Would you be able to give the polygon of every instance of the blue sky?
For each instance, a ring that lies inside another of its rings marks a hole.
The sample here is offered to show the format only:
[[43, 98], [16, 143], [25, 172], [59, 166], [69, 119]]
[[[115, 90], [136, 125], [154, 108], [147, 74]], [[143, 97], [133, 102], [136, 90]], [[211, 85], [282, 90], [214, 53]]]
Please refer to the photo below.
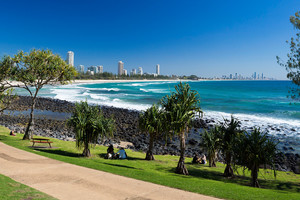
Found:
[[281, 79], [285, 79], [286, 71], [276, 63], [276, 55], [284, 59], [288, 51], [288, 45], [284, 42], [295, 35], [295, 31], [289, 21], [289, 17], [300, 10], [300, 0], [250, 0], [244, 1], [238, 0], [216, 1], [188, 0], [184, 1], [170, 0], [144, 0], [132, 1], [128, 0], [82, 1], [61, 0], [43, 1], [8, 1], [0, 0], [1, 9], [0, 16], [1, 20], [0, 37], [0, 56], [14, 54], [20, 50], [28, 51], [33, 48], [42, 49], [49, 49], [65, 58], [67, 51], [72, 50], [75, 54], [75, 66], [82, 64], [86, 66], [97, 65], [104, 65], [104, 71], [117, 73], [117, 64], [120, 59], [124, 62], [125, 67], [129, 72], [133, 68], [143, 67], [145, 72], [154, 73], [156, 64], [161, 64], [161, 73], [167, 75], [173, 74], [184, 75], [195, 74], [199, 76], [209, 77], [227, 75], [234, 73], [250, 76], [253, 72], [262, 73], [266, 76]]

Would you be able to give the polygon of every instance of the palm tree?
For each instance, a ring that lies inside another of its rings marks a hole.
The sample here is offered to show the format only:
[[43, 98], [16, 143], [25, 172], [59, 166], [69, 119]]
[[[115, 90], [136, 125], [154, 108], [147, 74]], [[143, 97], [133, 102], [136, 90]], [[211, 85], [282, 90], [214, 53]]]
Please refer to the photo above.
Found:
[[176, 173], [187, 175], [189, 174], [187, 169], [185, 166], [184, 161], [185, 157], [184, 156], [186, 144], [185, 143], [185, 136], [188, 132], [191, 121], [196, 115], [202, 113], [200, 106], [200, 96], [197, 91], [191, 90], [189, 84], [180, 82], [175, 88], [176, 92], [174, 92], [170, 95], [163, 97], [161, 101], [161, 105], [166, 113], [166, 120], [168, 123], [164, 124], [172, 134], [179, 136], [180, 140], [180, 158], [176, 169]]
[[211, 129], [208, 131], [205, 130], [203, 134], [202, 135], [202, 143], [206, 149], [208, 154], [209, 167], [216, 167], [216, 163], [215, 162], [216, 158], [216, 154], [218, 150], [220, 147], [220, 140], [221, 142], [220, 136], [221, 130], [220, 126], [215, 126], [215, 127]]
[[164, 119], [164, 114], [162, 110], [160, 109], [158, 105], [153, 105], [153, 106], [149, 108], [144, 112], [140, 114], [139, 119], [139, 127], [141, 130], [149, 133], [149, 145], [148, 150], [146, 154], [146, 160], [154, 160], [153, 152], [153, 148], [154, 142], [163, 132], [164, 128], [164, 123], [163, 125]]
[[252, 132], [246, 133], [240, 143], [240, 149], [238, 158], [239, 164], [240, 164], [251, 171], [251, 186], [256, 187], [260, 187], [258, 180], [258, 176], [259, 166], [263, 165], [265, 170], [268, 165], [273, 166], [274, 172], [274, 176], [276, 176], [276, 172], [274, 166], [274, 161], [276, 153], [276, 147], [278, 143], [273, 140], [272, 138], [268, 138], [267, 133], [262, 133], [259, 129], [255, 128]]
[[108, 137], [113, 136], [113, 132], [115, 129], [115, 124], [113, 118], [105, 118], [99, 108], [90, 106], [85, 102], [75, 103], [75, 109], [72, 116], [68, 121], [68, 125], [74, 128], [76, 139], [76, 145], [79, 149], [84, 147], [83, 156], [90, 157], [91, 155], [89, 147], [90, 147], [90, 143], [96, 144], [97, 140], [98, 140], [99, 136], [104, 137], [104, 136]]
[[235, 150], [236, 144], [238, 144], [239, 136], [244, 132], [239, 128], [240, 126], [240, 121], [239, 121], [232, 116], [231, 115], [231, 120], [224, 120], [224, 122], [222, 126], [221, 125], [222, 134], [221, 139], [222, 137], [222, 142], [221, 149], [225, 160], [226, 166], [225, 170], [224, 171], [224, 176], [226, 177], [230, 177], [234, 176], [233, 167], [232, 169], [232, 164], [235, 165], [235, 159], [233, 159], [237, 152]]

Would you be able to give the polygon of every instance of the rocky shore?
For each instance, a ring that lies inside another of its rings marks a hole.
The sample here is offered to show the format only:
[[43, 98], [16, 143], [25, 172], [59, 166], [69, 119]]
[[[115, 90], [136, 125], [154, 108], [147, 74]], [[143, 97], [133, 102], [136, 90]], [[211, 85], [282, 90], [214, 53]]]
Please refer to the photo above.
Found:
[[[51, 113], [41, 114], [35, 116], [35, 135], [39, 135], [56, 138], [67, 141], [76, 139], [71, 129], [71, 128], [66, 125], [66, 120], [74, 108], [74, 103], [66, 101], [48, 98], [37, 98], [36, 109], [38, 111], [51, 111]], [[148, 146], [148, 135], [141, 133], [138, 129], [138, 120], [139, 112], [131, 110], [101, 106], [104, 116], [113, 116], [116, 122], [117, 129], [113, 138], [109, 139], [99, 140], [98, 143], [106, 145], [111, 144], [118, 146], [121, 141], [129, 142], [128, 148], [138, 151], [146, 151]], [[23, 133], [28, 120], [27, 116], [22, 114], [22, 111], [25, 111], [29, 109], [31, 98], [26, 96], [19, 96], [10, 107], [9, 110], [14, 111], [20, 111], [18, 115], [13, 113], [9, 115], [5, 114], [0, 115], [0, 124], [5, 126], [18, 133]], [[200, 154], [205, 152], [201, 144], [201, 138], [199, 133], [202, 129], [211, 127], [216, 123], [216, 119], [204, 119], [195, 119], [193, 127], [188, 135], [186, 151], [186, 156], [191, 157], [196, 153]], [[300, 163], [300, 155], [292, 153], [283, 149], [283, 153], [278, 153], [276, 164], [276, 169], [284, 171], [292, 171], [300, 173], [297, 163]], [[154, 154], [160, 154], [179, 155], [179, 140], [175, 138], [171, 141], [159, 140], [155, 145]], [[59, 114], [67, 117], [58, 120], [56, 117], [49, 117], [52, 113]], [[288, 150], [289, 147], [283, 146]], [[222, 161], [221, 156], [218, 160]], [[249, 127], [250, 130], [253, 127]]]

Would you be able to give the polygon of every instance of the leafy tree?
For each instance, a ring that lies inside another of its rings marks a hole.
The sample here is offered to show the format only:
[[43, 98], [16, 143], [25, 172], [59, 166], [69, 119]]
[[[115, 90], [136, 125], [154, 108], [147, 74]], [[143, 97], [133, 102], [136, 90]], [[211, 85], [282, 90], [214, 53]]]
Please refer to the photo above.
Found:
[[101, 110], [97, 107], [90, 106], [85, 102], [75, 103], [75, 109], [72, 116], [68, 121], [69, 126], [73, 127], [75, 133], [76, 139], [76, 145], [79, 149], [84, 147], [83, 156], [87, 157], [91, 157], [90, 148], [90, 143], [96, 143], [100, 135], [103, 139], [104, 136], [109, 137], [113, 136], [113, 133], [115, 129], [115, 122], [112, 118], [108, 118], [104, 117]]
[[223, 124], [221, 127], [222, 134], [221, 139], [222, 141], [221, 148], [224, 159], [225, 159], [226, 167], [224, 171], [224, 176], [226, 177], [230, 177], [234, 176], [232, 165], [235, 165], [235, 160], [234, 158], [237, 152], [236, 151], [236, 144], [238, 143], [240, 135], [244, 132], [240, 128], [240, 121], [239, 121], [232, 116], [231, 115], [231, 120], [227, 120], [225, 119]]
[[221, 127], [219, 126], [215, 126], [215, 127], [209, 130], [210, 131], [205, 130], [202, 135], [202, 143], [207, 151], [208, 155], [209, 167], [216, 167], [216, 161], [215, 163], [216, 158], [216, 154], [221, 144], [221, 138], [220, 140], [221, 134]]
[[146, 160], [154, 160], [153, 152], [153, 148], [154, 142], [159, 136], [161, 136], [164, 130], [165, 125], [163, 124], [165, 123], [164, 116], [162, 109], [160, 109], [158, 105], [153, 105], [153, 106], [149, 108], [144, 112], [140, 114], [139, 119], [139, 127], [141, 130], [149, 133], [149, 146], [148, 150], [146, 154]]
[[285, 67], [288, 73], [287, 74], [287, 78], [288, 78], [297, 86], [290, 88], [289, 92], [292, 99], [299, 99], [300, 95], [300, 88], [299, 90], [300, 82], [300, 11], [299, 11], [295, 13], [295, 16], [290, 16], [290, 21], [296, 30], [297, 31], [296, 35], [296, 39], [292, 37], [290, 41], [286, 41], [288, 42], [290, 47], [290, 51], [287, 55], [287, 61], [283, 62], [277, 55], [277, 61], [279, 65]]
[[[32, 99], [30, 116], [23, 139], [30, 139], [32, 138], [34, 123], [34, 111], [38, 92], [42, 89], [44, 85], [49, 84], [65, 84], [71, 81], [76, 72], [75, 68], [69, 65], [58, 55], [53, 54], [50, 50], [37, 50], [33, 49], [30, 53], [26, 53], [22, 51], [12, 57], [6, 55], [1, 63], [0, 74], [1, 74], [0, 79], [1, 84], [0, 89], [3, 90], [10, 88], [16, 88], [14, 87], [22, 88], [28, 91]], [[9, 80], [15, 80], [13, 82]]]
[[16, 95], [12, 95], [12, 91], [13, 91], [12, 89], [8, 89], [4, 91], [0, 91], [0, 113], [1, 113], [6, 109], [8, 108], [11, 103], [16, 97]]
[[197, 91], [191, 89], [189, 84], [180, 82], [175, 88], [176, 92], [171, 93], [171, 95], [168, 95], [162, 98], [161, 104], [166, 114], [166, 121], [165, 125], [173, 135], [178, 135], [180, 139], [180, 158], [176, 169], [176, 173], [187, 175], [189, 174], [187, 169], [184, 163], [185, 158], [184, 155], [186, 146], [185, 141], [186, 134], [188, 133], [191, 121], [194, 117], [202, 112], [200, 108], [200, 96]]
[[268, 165], [273, 166], [274, 171], [274, 175], [276, 178], [276, 173], [274, 165], [274, 158], [275, 160], [277, 142], [272, 138], [268, 138], [267, 133], [262, 133], [259, 129], [255, 128], [252, 132], [245, 134], [240, 143], [237, 156], [238, 163], [246, 168], [251, 171], [251, 186], [256, 187], [260, 187], [258, 180], [258, 176], [259, 166], [263, 165], [265, 170]]

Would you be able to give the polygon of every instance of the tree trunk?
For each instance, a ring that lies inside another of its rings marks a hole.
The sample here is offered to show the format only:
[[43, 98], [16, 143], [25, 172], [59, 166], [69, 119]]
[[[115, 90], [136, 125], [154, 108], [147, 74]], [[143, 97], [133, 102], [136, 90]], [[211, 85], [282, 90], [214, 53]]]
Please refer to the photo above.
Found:
[[23, 140], [28, 140], [32, 139], [34, 128], [34, 111], [36, 102], [36, 98], [33, 98], [32, 101], [31, 110], [29, 119], [26, 129], [25, 133], [23, 137]]
[[91, 155], [90, 150], [88, 145], [84, 147], [84, 150], [82, 155], [85, 157], [90, 157]]
[[233, 177], [234, 175], [233, 170], [231, 164], [231, 154], [229, 153], [230, 154], [226, 154], [226, 167], [224, 171], [224, 174], [222, 174], [226, 177]]
[[215, 151], [214, 153], [213, 151], [210, 155], [209, 153], [209, 167], [216, 167], [215, 159], [216, 155]]
[[184, 163], [185, 157], [184, 158], [185, 150], [185, 135], [184, 131], [183, 131], [180, 136], [180, 158], [175, 172], [179, 174], [189, 175], [187, 168], [186, 168]]
[[149, 146], [148, 151], [147, 151], [145, 160], [155, 160], [153, 154], [153, 146], [154, 140], [153, 136], [150, 135], [149, 140]]
[[253, 187], [257, 187], [259, 188], [260, 186], [258, 182], [258, 167], [254, 166], [253, 168], [252, 166], [251, 173], [251, 186]]

